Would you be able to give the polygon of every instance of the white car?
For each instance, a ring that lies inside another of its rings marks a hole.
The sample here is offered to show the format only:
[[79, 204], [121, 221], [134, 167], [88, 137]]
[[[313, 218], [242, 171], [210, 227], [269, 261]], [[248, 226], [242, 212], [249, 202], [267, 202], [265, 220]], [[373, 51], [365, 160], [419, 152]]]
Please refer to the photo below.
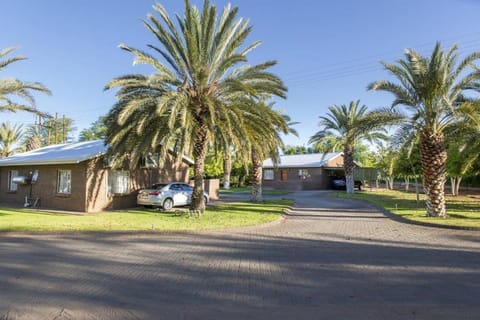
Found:
[[[144, 189], [140, 190], [137, 196], [137, 204], [147, 207], [161, 207], [165, 210], [169, 210], [177, 206], [185, 206], [191, 204], [191, 202], [193, 191], [193, 187], [185, 183], [177, 182], [171, 183], [162, 183], [154, 184], [151, 189]], [[206, 205], [209, 202], [209, 198], [208, 194], [204, 192], [204, 200]]]

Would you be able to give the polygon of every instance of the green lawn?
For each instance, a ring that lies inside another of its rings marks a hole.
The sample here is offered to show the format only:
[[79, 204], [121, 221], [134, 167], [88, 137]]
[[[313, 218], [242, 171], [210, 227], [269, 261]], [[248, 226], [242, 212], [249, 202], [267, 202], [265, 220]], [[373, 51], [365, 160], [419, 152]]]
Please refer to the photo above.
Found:
[[52, 231], [56, 232], [73, 231], [155, 231], [208, 230], [255, 225], [275, 221], [293, 201], [287, 200], [276, 200], [274, 201], [266, 201], [260, 204], [246, 203], [234, 203], [208, 207], [204, 214], [200, 218], [190, 217], [185, 214], [181, 214], [177, 211], [167, 212], [140, 209], [134, 210], [106, 212], [96, 214], [76, 215], [61, 214], [35, 210], [0, 208], [0, 231]]
[[[222, 188], [220, 191], [222, 193], [251, 193], [252, 191], [251, 185], [246, 187], [233, 187], [227, 190]], [[289, 193], [289, 191], [284, 190], [266, 189], [262, 189], [262, 194], [267, 195], [285, 195]]]
[[480, 227], [480, 198], [471, 196], [459, 196], [455, 197], [448, 195], [446, 197], [447, 218], [434, 218], [426, 216], [425, 200], [425, 196], [421, 193], [419, 206], [417, 207], [416, 197], [415, 193], [408, 193], [400, 191], [380, 190], [376, 191], [368, 191], [356, 192], [352, 195], [349, 195], [344, 192], [335, 192], [333, 196], [364, 200], [369, 201], [378, 205], [401, 217], [412, 220], [417, 221], [449, 226], [470, 227]]

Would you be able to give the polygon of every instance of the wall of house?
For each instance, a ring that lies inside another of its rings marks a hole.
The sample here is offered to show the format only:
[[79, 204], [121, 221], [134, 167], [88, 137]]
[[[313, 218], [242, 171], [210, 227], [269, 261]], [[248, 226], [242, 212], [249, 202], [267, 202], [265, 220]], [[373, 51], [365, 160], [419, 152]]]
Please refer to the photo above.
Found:
[[[0, 167], [0, 203], [22, 207], [25, 202], [25, 196], [30, 197], [31, 189], [31, 198], [40, 198], [40, 207], [51, 209], [87, 212], [99, 212], [106, 209], [115, 209], [130, 208], [136, 206], [136, 197], [139, 189], [150, 187], [153, 183], [178, 181], [187, 183], [189, 176], [189, 165], [183, 162], [177, 163], [169, 156], [160, 169], [150, 169], [142, 168], [130, 172], [130, 192], [126, 194], [108, 194], [108, 174], [111, 169], [104, 166], [103, 157], [85, 161], [79, 164], [57, 165], [22, 166]], [[38, 169], [39, 175], [37, 183], [30, 185], [18, 185], [17, 191], [8, 191], [8, 178], [10, 170], [17, 170], [20, 176], [30, 176], [33, 171]], [[57, 193], [58, 170], [71, 170], [71, 194], [61, 194]]]
[[108, 193], [108, 175], [112, 168], [106, 168], [102, 157], [89, 161], [88, 165], [86, 183], [86, 204], [87, 212], [98, 212], [106, 209], [111, 210], [118, 209], [131, 208], [136, 206], [136, 197], [140, 189], [150, 188], [153, 184], [163, 182], [188, 182], [189, 174], [189, 166], [184, 162], [177, 162], [168, 154], [167, 159], [160, 168], [140, 168], [130, 172], [130, 192], [125, 194], [114, 194]]
[[327, 162], [328, 163], [324, 166], [327, 167], [334, 167], [343, 168], [344, 162], [343, 154]]
[[[263, 187], [268, 188], [288, 190], [319, 190], [330, 189], [332, 177], [337, 174], [336, 168], [343, 173], [343, 156], [339, 156], [327, 162], [324, 167], [304, 168], [280, 168], [274, 169], [274, 176], [273, 180], [267, 180], [263, 179]], [[301, 175], [299, 170], [302, 170]]]
[[[287, 190], [309, 190], [326, 189], [328, 184], [329, 178], [325, 176], [322, 168], [278, 168], [274, 170], [274, 180], [267, 180], [263, 179], [263, 187], [268, 188]], [[298, 174], [300, 169], [302, 170], [302, 175]], [[304, 174], [306, 170], [308, 174]]]
[[[0, 202], [8, 204], [22, 206], [25, 202], [25, 197], [40, 198], [40, 207], [73, 211], [85, 211], [85, 176], [86, 167], [84, 162], [79, 164], [53, 165], [31, 166], [22, 166], [0, 167]], [[9, 182], [8, 179], [10, 170], [17, 170], [20, 176], [31, 176], [34, 170], [38, 170], [38, 181], [34, 184], [18, 185], [17, 191], [9, 191], [8, 186]], [[71, 194], [61, 194], [57, 192], [58, 174], [58, 170], [71, 170]]]

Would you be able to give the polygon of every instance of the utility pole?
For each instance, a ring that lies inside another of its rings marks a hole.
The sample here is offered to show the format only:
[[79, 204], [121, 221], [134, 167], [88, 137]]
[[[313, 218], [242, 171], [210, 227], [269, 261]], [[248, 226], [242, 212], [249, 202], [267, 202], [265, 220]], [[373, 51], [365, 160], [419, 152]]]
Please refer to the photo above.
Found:
[[63, 131], [62, 129], [63, 133], [63, 142], [65, 145], [66, 141], [66, 119], [64, 114], [63, 116], [62, 121]]
[[58, 114], [56, 111], [55, 116], [55, 125], [54, 129], [55, 137], [54, 144], [58, 144], [58, 125], [57, 127], [58, 119]]
[[37, 129], [38, 131], [37, 133], [39, 145], [41, 146], [42, 142], [42, 116], [40, 115], [38, 115], [38, 125]]
[[39, 136], [41, 136], [42, 128], [42, 119], [41, 115], [38, 115], [38, 124], [37, 128], [38, 132], [37, 132]]

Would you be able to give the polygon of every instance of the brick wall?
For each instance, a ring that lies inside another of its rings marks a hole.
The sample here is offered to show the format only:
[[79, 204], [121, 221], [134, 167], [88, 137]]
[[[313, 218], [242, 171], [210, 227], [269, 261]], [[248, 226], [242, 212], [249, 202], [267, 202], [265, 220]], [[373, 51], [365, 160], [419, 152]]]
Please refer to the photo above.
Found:
[[[2, 167], [0, 171], [0, 202], [9, 204], [22, 205], [25, 203], [25, 196], [36, 198], [40, 198], [40, 203], [41, 207], [56, 208], [64, 210], [81, 211], [85, 211], [85, 192], [86, 186], [85, 181], [85, 177], [86, 162], [78, 164], [54, 165]], [[19, 176], [31, 176], [34, 170], [38, 170], [38, 181], [34, 184], [18, 185], [17, 191], [13, 192], [8, 190], [8, 178], [10, 170], [17, 170]], [[59, 170], [71, 170], [71, 194], [62, 194], [57, 192], [58, 174]]]
[[[23, 206], [26, 196], [30, 197], [30, 189], [32, 198], [40, 198], [40, 206], [44, 208], [73, 211], [90, 212], [97, 212], [107, 209], [113, 209], [130, 208], [135, 206], [138, 190], [150, 187], [153, 183], [177, 181], [182, 182], [188, 182], [189, 172], [189, 167], [186, 163], [174, 161], [170, 155], [161, 168], [157, 169], [141, 168], [130, 172], [130, 192], [126, 194], [108, 194], [108, 174], [110, 169], [104, 167], [103, 157], [100, 157], [77, 164], [0, 167], [0, 203], [8, 205]], [[34, 170], [38, 170], [38, 182], [32, 185], [18, 185], [17, 191], [12, 192], [8, 190], [8, 178], [10, 170], [17, 170], [20, 176], [31, 176]], [[58, 170], [71, 170], [71, 194], [61, 194], [57, 192]]]

